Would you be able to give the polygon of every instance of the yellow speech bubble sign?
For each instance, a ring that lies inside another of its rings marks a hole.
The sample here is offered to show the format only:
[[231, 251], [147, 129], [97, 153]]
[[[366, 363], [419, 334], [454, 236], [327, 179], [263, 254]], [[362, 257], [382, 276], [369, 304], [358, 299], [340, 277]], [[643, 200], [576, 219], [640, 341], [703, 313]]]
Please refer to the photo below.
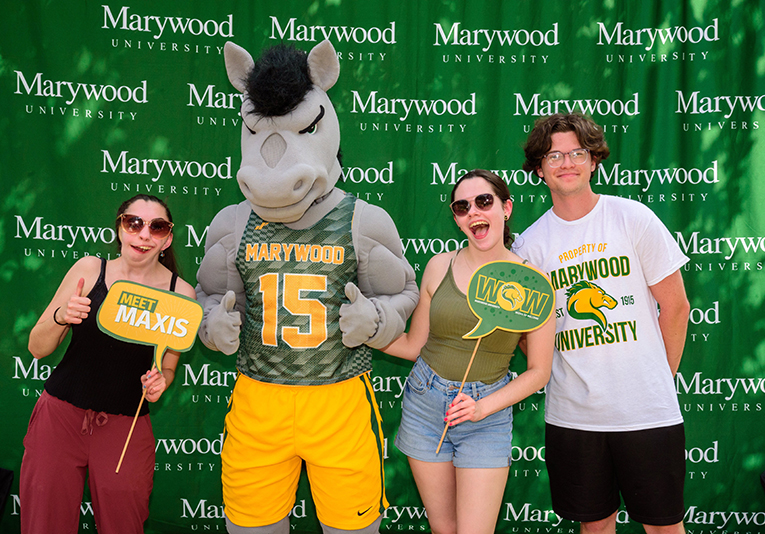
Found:
[[127, 281], [121, 280], [113, 283], [97, 315], [97, 323], [100, 330], [113, 337], [121, 340], [155, 347], [154, 359], [157, 369], [162, 370], [161, 361], [166, 349], [185, 352], [191, 349], [202, 321], [203, 309], [198, 302], [188, 297], [172, 292], [158, 289]]

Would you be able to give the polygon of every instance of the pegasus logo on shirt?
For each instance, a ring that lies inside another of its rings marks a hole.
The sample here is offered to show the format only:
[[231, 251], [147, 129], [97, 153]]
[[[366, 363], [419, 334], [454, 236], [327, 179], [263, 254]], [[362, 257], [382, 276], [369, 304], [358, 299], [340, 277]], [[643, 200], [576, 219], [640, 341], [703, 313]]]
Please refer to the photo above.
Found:
[[567, 308], [570, 315], [574, 318], [582, 320], [593, 319], [605, 332], [608, 322], [605, 316], [599, 308], [613, 309], [617, 304], [616, 300], [605, 292], [602, 288], [588, 281], [581, 281], [568, 288], [566, 295], [568, 297]]

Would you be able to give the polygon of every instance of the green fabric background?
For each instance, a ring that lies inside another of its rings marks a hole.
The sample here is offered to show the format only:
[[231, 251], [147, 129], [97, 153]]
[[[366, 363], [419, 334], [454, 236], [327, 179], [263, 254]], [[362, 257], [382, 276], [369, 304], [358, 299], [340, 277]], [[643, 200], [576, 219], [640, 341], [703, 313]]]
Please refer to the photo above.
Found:
[[[683, 274], [692, 309], [686, 348], [676, 383], [687, 434], [686, 526], [690, 532], [765, 532], [765, 495], [758, 479], [765, 466], [764, 398], [765, 188], [760, 174], [765, 162], [765, 50], [762, 0], [535, 1], [221, 1], [126, 0], [122, 2], [2, 0], [0, 25], [0, 404], [3, 408], [0, 466], [16, 472], [11, 496], [0, 519], [0, 532], [19, 532], [18, 474], [29, 415], [47, 377], [63, 351], [36, 362], [27, 350], [28, 333], [74, 261], [87, 254], [116, 255], [111, 228], [118, 204], [138, 191], [166, 197], [176, 221], [175, 245], [184, 278], [194, 284], [206, 227], [219, 209], [243, 199], [235, 179], [240, 157], [238, 104], [225, 73], [221, 47], [230, 39], [254, 53], [283, 40], [308, 51], [327, 31], [341, 59], [341, 77], [330, 93], [339, 115], [345, 171], [342, 188], [386, 209], [397, 223], [407, 257], [420, 275], [432, 254], [456, 248], [461, 238], [450, 216], [447, 197], [459, 172], [480, 166], [505, 176], [514, 198], [513, 230], [519, 233], [551, 206], [548, 190], [537, 178], [522, 173], [522, 145], [536, 117], [555, 111], [585, 110], [604, 128], [613, 154], [593, 181], [595, 191], [635, 198], [657, 212], [691, 260]], [[157, 468], [147, 533], [223, 531], [219, 454], [223, 419], [234, 378], [234, 359], [197, 345], [182, 357], [175, 384], [151, 410], [157, 442]], [[543, 446], [543, 392], [515, 406], [514, 456], [497, 532], [578, 532], [578, 527], [551, 513]], [[382, 531], [427, 531], [427, 521], [406, 461], [392, 444], [400, 415], [401, 390], [410, 366], [375, 352], [374, 380], [387, 434], [386, 479], [390, 504]], [[293, 520], [294, 532], [319, 532], [306, 479], [301, 482]], [[188, 163], [184, 171], [156, 173], [146, 159]], [[96, 530], [89, 497], [85, 494], [80, 533]], [[621, 512], [619, 532], [642, 531]], [[518, 355], [511, 368], [522, 373], [526, 360]], [[407, 114], [397, 99], [419, 102]], [[66, 83], [85, 85], [73, 99]]]

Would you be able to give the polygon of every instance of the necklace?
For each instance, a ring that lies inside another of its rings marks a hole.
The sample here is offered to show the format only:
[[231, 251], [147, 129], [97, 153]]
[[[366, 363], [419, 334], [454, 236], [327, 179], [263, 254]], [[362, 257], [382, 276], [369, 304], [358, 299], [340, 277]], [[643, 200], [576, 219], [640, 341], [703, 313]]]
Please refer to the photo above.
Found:
[[[510, 261], [510, 259], [505, 257], [504, 259], [500, 257], [496, 258], [483, 260], [478, 263], [477, 267], [473, 267], [467, 256], [467, 248], [462, 248], [458, 253], [463, 251], [465, 252], [461, 255], [465, 257], [463, 261], [464, 262], [471, 276], [477, 270], [484, 265], [496, 261]], [[505, 253], [508, 249], [504, 249]], [[502, 254], [505, 256], [507, 254]]]
[[465, 252], [461, 255], [465, 258], [463, 258], [463, 262], [466, 266], [471, 276], [478, 269], [486, 262], [483, 262], [479, 263], [477, 267], [473, 267], [470, 262], [468, 257], [468, 253], [466, 248], [460, 250]]

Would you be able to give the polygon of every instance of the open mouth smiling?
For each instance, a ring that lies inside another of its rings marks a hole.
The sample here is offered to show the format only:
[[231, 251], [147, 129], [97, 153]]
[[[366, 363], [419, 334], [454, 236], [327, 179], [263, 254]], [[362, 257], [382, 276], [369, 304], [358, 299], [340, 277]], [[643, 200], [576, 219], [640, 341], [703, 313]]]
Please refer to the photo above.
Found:
[[485, 221], [477, 221], [470, 223], [469, 228], [475, 237], [484, 237], [488, 232], [489, 228], [489, 224]]

